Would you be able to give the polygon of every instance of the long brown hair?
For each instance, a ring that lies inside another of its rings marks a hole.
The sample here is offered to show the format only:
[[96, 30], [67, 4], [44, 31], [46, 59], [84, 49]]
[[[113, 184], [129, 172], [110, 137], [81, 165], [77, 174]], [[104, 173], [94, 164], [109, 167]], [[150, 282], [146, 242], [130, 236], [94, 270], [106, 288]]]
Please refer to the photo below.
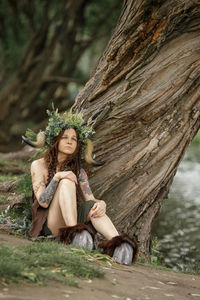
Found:
[[[62, 130], [60, 133], [53, 141], [52, 147], [45, 153], [44, 158], [45, 162], [47, 166], [48, 172], [47, 185], [49, 184], [56, 172], [56, 168], [58, 164], [58, 159], [57, 161], [58, 153], [58, 145], [65, 130]], [[72, 155], [68, 155], [66, 160], [59, 166], [59, 171], [71, 171], [76, 175], [77, 179], [78, 180], [79, 178], [80, 171], [81, 165], [81, 150], [82, 150], [81, 146], [81, 142], [79, 138], [79, 136], [76, 130], [77, 140], [77, 146], [75, 151]], [[79, 203], [81, 199], [82, 201], [83, 195], [78, 181], [78, 185], [76, 186], [77, 202]]]

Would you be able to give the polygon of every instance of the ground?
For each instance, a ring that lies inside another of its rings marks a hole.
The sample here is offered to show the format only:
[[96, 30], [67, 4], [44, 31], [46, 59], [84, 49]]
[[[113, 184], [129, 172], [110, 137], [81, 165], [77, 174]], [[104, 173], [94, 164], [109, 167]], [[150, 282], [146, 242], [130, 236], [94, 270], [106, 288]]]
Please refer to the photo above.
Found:
[[[63, 300], [67, 298], [75, 300], [102, 300], [112, 299], [135, 300], [163, 300], [168, 299], [181, 300], [200, 299], [200, 276], [195, 275], [183, 274], [163, 270], [144, 264], [136, 263], [129, 267], [116, 264], [109, 268], [105, 267], [102, 267], [106, 273], [104, 279], [83, 280], [79, 279], [79, 287], [72, 287], [53, 282], [47, 286], [38, 286], [33, 284], [17, 285], [12, 284], [7, 287], [0, 285], [0, 299], [13, 300], [56, 300], [54, 299]], [[11, 235], [2, 230], [0, 233], [0, 243], [2, 244], [14, 246], [24, 243], [32, 243], [29, 240]]]

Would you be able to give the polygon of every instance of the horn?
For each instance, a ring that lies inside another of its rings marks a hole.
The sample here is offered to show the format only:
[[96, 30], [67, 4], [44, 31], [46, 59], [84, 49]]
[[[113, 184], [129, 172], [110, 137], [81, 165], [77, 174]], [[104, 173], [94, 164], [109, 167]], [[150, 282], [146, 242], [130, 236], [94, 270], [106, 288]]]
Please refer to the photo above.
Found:
[[105, 161], [100, 162], [96, 162], [93, 158], [92, 156], [93, 148], [93, 144], [91, 140], [89, 139], [86, 140], [87, 144], [85, 151], [84, 156], [85, 161], [89, 164], [91, 164], [95, 166], [100, 166], [105, 164]]
[[29, 140], [29, 139], [24, 136], [22, 136], [23, 141], [29, 145], [35, 148], [41, 148], [45, 145], [45, 141], [46, 137], [44, 132], [41, 131], [37, 134], [36, 141], [37, 142], [33, 142]]

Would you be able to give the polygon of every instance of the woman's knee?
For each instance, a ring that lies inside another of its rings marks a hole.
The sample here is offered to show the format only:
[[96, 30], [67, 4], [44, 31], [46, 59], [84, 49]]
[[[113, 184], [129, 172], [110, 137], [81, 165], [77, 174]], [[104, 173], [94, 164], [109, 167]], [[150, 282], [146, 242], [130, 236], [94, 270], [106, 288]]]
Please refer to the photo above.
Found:
[[76, 190], [76, 187], [74, 182], [68, 179], [61, 179], [59, 182], [58, 188], [65, 188], [69, 189], [73, 191]]
[[61, 183], [61, 185], [65, 184], [63, 185], [75, 185], [75, 182], [69, 179], [65, 178], [61, 179], [59, 182], [59, 186]]
[[76, 188], [75, 183], [74, 183], [71, 181], [66, 179], [62, 179], [60, 183], [59, 182], [60, 186], [58, 190], [58, 192], [59, 204], [61, 205], [65, 203], [69, 204], [71, 203], [76, 204]]

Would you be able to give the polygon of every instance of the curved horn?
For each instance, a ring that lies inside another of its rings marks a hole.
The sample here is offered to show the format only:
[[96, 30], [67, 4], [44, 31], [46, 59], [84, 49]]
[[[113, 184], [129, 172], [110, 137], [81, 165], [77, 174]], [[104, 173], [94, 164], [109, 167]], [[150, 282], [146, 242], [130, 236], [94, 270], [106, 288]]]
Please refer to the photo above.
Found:
[[45, 141], [46, 137], [44, 131], [43, 133], [42, 131], [38, 133], [36, 138], [36, 142], [33, 142], [29, 140], [29, 139], [24, 136], [22, 136], [23, 141], [29, 145], [35, 148], [41, 148], [45, 145]]
[[92, 156], [93, 148], [93, 144], [91, 140], [89, 139], [87, 139], [87, 145], [85, 150], [84, 157], [85, 161], [89, 164], [91, 164], [95, 166], [100, 166], [106, 163], [104, 162], [106, 161], [100, 162], [98, 162], [94, 161], [93, 157]]

